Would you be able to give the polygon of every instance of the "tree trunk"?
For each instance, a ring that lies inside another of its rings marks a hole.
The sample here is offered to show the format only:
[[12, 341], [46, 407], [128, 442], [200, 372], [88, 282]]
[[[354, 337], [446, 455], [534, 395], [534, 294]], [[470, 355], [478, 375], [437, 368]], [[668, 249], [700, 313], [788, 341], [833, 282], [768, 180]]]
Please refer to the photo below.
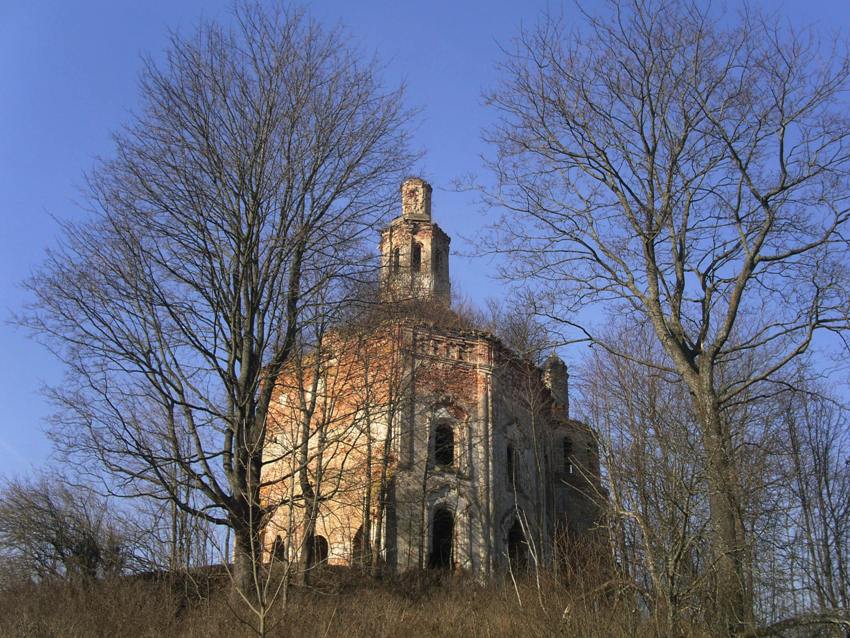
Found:
[[372, 442], [371, 423], [368, 416], [368, 404], [367, 407], [367, 422], [369, 422], [369, 429], [367, 435], [367, 457], [366, 480], [366, 490], [363, 508], [363, 522], [361, 528], [360, 548], [353, 548], [356, 556], [359, 556], [359, 566], [363, 571], [367, 571], [371, 569], [371, 543], [372, 531], [371, 524], [372, 498]]
[[237, 526], [234, 530], [234, 564], [232, 574], [233, 584], [238, 591], [249, 600], [257, 599], [257, 587], [258, 583], [255, 577], [255, 570], [260, 566], [259, 562], [261, 558], [257, 538], [257, 533], [253, 534], [249, 528], [242, 526]]
[[310, 581], [310, 571], [314, 565], [315, 524], [318, 511], [318, 505], [315, 498], [308, 498], [305, 498], [305, 509], [303, 531], [297, 569], [294, 575], [296, 584], [303, 586], [307, 586]]
[[694, 397], [702, 428], [702, 438], [706, 455], [710, 516], [710, 534], [714, 556], [715, 590], [715, 635], [735, 636], [752, 626], [753, 614], [747, 566], [747, 545], [740, 501], [740, 490], [731, 431], [721, 415], [720, 407], [709, 382], [703, 379]]

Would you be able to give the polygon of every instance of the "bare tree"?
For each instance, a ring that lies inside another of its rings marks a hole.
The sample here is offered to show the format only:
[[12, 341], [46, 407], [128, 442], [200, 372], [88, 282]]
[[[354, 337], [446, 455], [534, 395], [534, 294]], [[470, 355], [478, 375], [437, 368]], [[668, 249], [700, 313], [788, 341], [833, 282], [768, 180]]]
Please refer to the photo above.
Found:
[[708, 510], [705, 494], [705, 465], [699, 442], [699, 435], [686, 390], [677, 376], [657, 371], [666, 359], [649, 326], [613, 326], [606, 340], [631, 358], [614, 355], [602, 348], [592, 350], [579, 374], [582, 417], [599, 432], [600, 453], [608, 492], [606, 521], [613, 555], [621, 578], [634, 582], [640, 608], [646, 609], [658, 635], [680, 635], [708, 620], [702, 601], [705, 593]]
[[554, 350], [557, 342], [544, 323], [534, 312], [535, 301], [530, 292], [523, 291], [519, 296], [509, 297], [508, 303], [492, 298], [487, 300], [485, 311], [473, 320], [477, 325], [497, 336], [502, 342], [522, 359], [526, 359], [538, 366], [543, 364], [546, 354]]
[[[748, 14], [729, 24], [692, 1], [612, 0], [604, 17], [581, 14], [581, 29], [568, 33], [559, 21], [546, 18], [535, 31], [523, 33], [503, 65], [503, 82], [488, 98], [503, 119], [488, 135], [496, 150], [491, 166], [498, 180], [489, 200], [508, 209], [491, 249], [512, 256], [506, 276], [535, 285], [540, 311], [562, 326], [576, 325], [572, 313], [588, 304], [607, 304], [621, 314], [649, 321], [669, 360], [667, 369], [685, 382], [700, 429], [700, 444], [705, 457], [715, 584], [715, 632], [731, 635], [754, 623], [743, 508], [742, 469], [735, 442], [749, 424], [724, 417], [726, 409], [809, 349], [817, 332], [847, 328], [847, 247], [850, 128], [845, 104], [850, 68], [842, 43], [826, 49], [813, 36], [780, 29], [768, 21]], [[722, 376], [718, 371], [751, 352], [759, 353], [750, 374]], [[584, 333], [596, 342], [617, 349], [598, 335]]]
[[[140, 570], [152, 572], [165, 572], [181, 581], [193, 569], [218, 562], [219, 555], [212, 540], [217, 532], [222, 531], [205, 519], [193, 515], [177, 506], [176, 502], [166, 497], [134, 499], [130, 507], [124, 506], [123, 529], [132, 541], [135, 562]], [[184, 493], [183, 499], [199, 501], [199, 495]], [[183, 481], [178, 488], [185, 492], [190, 489]]]
[[850, 438], [848, 434], [846, 410], [814, 386], [799, 383], [782, 403], [784, 418], [783, 449], [789, 462], [783, 478], [789, 492], [786, 512], [797, 520], [789, 527], [795, 531], [796, 551], [782, 555], [786, 565], [800, 564], [799, 576], [816, 606], [824, 610], [850, 610]]
[[42, 580], [50, 578], [92, 578], [120, 574], [131, 562], [133, 549], [124, 534], [117, 518], [111, 514], [106, 501], [86, 487], [74, 487], [58, 476], [51, 479], [41, 477], [27, 481], [14, 480], [6, 483], [0, 492], [0, 551], [29, 578]]
[[[116, 136], [114, 158], [101, 161], [86, 180], [92, 215], [88, 222], [66, 224], [64, 241], [27, 284], [37, 300], [25, 322], [67, 363], [68, 377], [54, 393], [60, 411], [55, 431], [58, 444], [78, 459], [97, 459], [116, 477], [111, 484], [121, 493], [169, 498], [181, 509], [234, 532], [236, 584], [249, 592], [260, 546], [258, 535], [268, 515], [259, 496], [269, 406], [277, 377], [292, 355], [304, 323], [320, 313], [341, 279], [364, 269], [360, 240], [388, 210], [410, 161], [402, 89], [384, 90], [371, 63], [362, 63], [341, 31], [327, 31], [299, 12], [248, 4], [237, 6], [233, 28], [206, 23], [188, 39], [175, 36], [162, 66], [148, 60], [141, 79], [141, 112]], [[186, 499], [184, 487], [201, 499]]]
[[[709, 510], [705, 456], [701, 445], [699, 420], [693, 412], [686, 386], [677, 375], [660, 370], [670, 363], [650, 327], [620, 321], [604, 336], [617, 353], [595, 347], [579, 373], [582, 416], [598, 430], [607, 494], [609, 536], [620, 578], [633, 583], [639, 607], [645, 609], [658, 635], [682, 635], [711, 621], [711, 577], [714, 558], [709, 551]], [[743, 478], [742, 518], [748, 534], [747, 556], [755, 609], [765, 624], [753, 632], [768, 636], [791, 628], [795, 617], [801, 625], [840, 626], [848, 620], [842, 599], [848, 530], [846, 444], [842, 409], [806, 379], [814, 376], [815, 370], [800, 364], [789, 374], [729, 408], [724, 417], [747, 423], [746, 437], [735, 439], [739, 462], [746, 468]], [[722, 369], [723, 376], [748, 374], [750, 364], [733, 371]]]

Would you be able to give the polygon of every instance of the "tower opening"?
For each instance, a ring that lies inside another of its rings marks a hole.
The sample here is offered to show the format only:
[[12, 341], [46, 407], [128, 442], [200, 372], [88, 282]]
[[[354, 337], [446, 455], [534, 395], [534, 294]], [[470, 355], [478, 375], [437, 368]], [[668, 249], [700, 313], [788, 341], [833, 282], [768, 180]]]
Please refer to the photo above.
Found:
[[444, 508], [439, 508], [434, 514], [432, 523], [431, 536], [431, 546], [428, 566], [432, 569], [448, 569], [452, 567], [453, 558], [452, 553], [453, 542], [454, 520], [452, 512]]

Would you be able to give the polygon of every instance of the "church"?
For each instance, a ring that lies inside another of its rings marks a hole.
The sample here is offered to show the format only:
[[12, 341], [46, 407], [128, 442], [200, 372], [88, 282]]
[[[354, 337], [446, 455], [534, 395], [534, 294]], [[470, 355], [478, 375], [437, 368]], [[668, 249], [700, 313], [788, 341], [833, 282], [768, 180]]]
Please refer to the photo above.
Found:
[[420, 178], [408, 178], [401, 186], [401, 214], [380, 232], [380, 291], [372, 312], [322, 336], [321, 343], [278, 380], [264, 454], [263, 500], [271, 514], [263, 532], [264, 557], [295, 561], [307, 568], [324, 564], [375, 567], [392, 572], [431, 568], [461, 571], [481, 578], [534, 563], [550, 566], [560, 560], [571, 540], [589, 532], [598, 520], [599, 471], [595, 440], [588, 426], [570, 418], [567, 366], [554, 353], [540, 367], [515, 353], [492, 334], [467, 324], [451, 309], [450, 238], [432, 219], [432, 187]]

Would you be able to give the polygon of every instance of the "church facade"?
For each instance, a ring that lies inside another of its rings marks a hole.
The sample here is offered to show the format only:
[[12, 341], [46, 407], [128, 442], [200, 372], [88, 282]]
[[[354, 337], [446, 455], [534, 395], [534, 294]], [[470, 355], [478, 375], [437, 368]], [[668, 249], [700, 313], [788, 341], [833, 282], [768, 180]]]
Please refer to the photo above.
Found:
[[596, 522], [599, 469], [594, 438], [588, 427], [570, 418], [567, 365], [553, 354], [541, 368], [514, 353], [495, 336], [465, 324], [452, 313], [448, 237], [431, 218], [431, 185], [412, 177], [401, 185], [402, 212], [381, 233], [380, 303], [368, 319], [330, 333], [298, 369], [289, 371], [276, 387], [273, 417], [265, 452], [264, 499], [274, 513], [265, 526], [263, 541], [265, 554], [304, 564], [369, 565], [396, 572], [427, 568], [455, 569], [483, 577], [536, 562], [547, 565], [557, 562], [570, 540], [591, 530]]

